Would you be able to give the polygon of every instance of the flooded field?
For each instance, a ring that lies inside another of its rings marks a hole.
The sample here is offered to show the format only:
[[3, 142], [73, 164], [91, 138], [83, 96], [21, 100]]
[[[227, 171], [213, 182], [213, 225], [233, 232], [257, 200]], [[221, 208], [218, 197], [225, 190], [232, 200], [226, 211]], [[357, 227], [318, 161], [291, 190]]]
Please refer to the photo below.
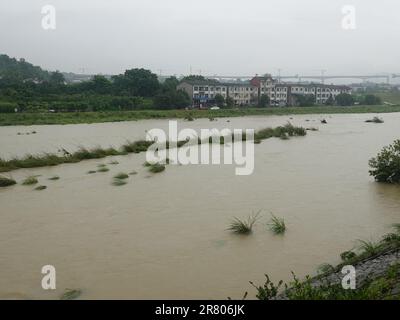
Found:
[[[316, 267], [324, 262], [337, 263], [341, 252], [356, 246], [356, 239], [374, 240], [389, 230], [390, 223], [400, 222], [400, 187], [375, 183], [368, 173], [368, 161], [385, 145], [400, 137], [400, 114], [384, 114], [384, 124], [365, 123], [372, 115], [321, 115], [237, 118], [212, 122], [206, 119], [189, 122], [179, 121], [180, 128], [255, 128], [274, 127], [290, 121], [295, 125], [320, 128], [304, 137], [297, 137], [289, 140], [269, 139], [255, 146], [255, 172], [249, 176], [235, 176], [234, 166], [187, 166], [169, 165], [164, 173], [152, 174], [144, 167], [145, 154], [135, 154], [45, 168], [17, 170], [6, 174], [19, 181], [18, 185], [0, 189], [0, 298], [43, 299], [57, 299], [66, 288], [82, 289], [82, 298], [97, 299], [210, 299], [241, 298], [246, 290], [254, 299], [254, 290], [248, 282], [263, 283], [265, 272], [275, 280], [290, 280], [292, 270], [300, 277], [316, 273]], [[147, 120], [145, 121], [83, 125], [12, 127], [0, 127], [0, 157], [5, 158], [40, 152], [56, 152], [60, 147], [72, 152], [81, 146], [119, 146], [128, 140], [143, 139], [146, 130], [157, 128], [167, 129], [169, 120]], [[262, 210], [252, 235], [245, 237], [232, 234], [226, 230], [233, 217], [246, 218], [249, 214]], [[57, 291], [44, 291], [41, 287], [41, 267], [50, 264], [57, 269]], [[285, 219], [287, 230], [285, 236], [275, 236], [266, 227], [272, 213]], [[25, 177], [39, 174], [39, 184], [48, 186], [45, 191], [33, 191], [34, 187], [19, 184]], [[130, 176], [126, 185], [117, 187], [111, 184], [113, 175], [134, 170], [139, 174]], [[107, 164], [109, 172], [86, 174], [91, 170], [96, 170], [99, 164]], [[51, 181], [47, 178], [58, 175], [61, 180]], [[321, 118], [326, 118], [328, 125], [321, 124]]]

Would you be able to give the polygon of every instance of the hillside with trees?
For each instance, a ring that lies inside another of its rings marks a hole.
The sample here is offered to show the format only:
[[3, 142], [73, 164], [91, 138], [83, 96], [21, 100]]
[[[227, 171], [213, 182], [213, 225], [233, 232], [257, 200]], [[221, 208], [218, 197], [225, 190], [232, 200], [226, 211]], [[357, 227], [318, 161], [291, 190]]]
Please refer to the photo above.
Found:
[[135, 69], [127, 70], [122, 74], [113, 76], [109, 79], [101, 75], [97, 75], [88, 81], [84, 81], [77, 83], [66, 83], [64, 76], [60, 71], [48, 72], [21, 59], [17, 60], [6, 55], [0, 55], [0, 113], [25, 112], [73, 112], [96, 111], [111, 111], [149, 109], [155, 108], [160, 109], [184, 108], [190, 105], [190, 98], [185, 92], [175, 90], [179, 81], [174, 77], [169, 78], [163, 83], [159, 83], [157, 75], [146, 69]]

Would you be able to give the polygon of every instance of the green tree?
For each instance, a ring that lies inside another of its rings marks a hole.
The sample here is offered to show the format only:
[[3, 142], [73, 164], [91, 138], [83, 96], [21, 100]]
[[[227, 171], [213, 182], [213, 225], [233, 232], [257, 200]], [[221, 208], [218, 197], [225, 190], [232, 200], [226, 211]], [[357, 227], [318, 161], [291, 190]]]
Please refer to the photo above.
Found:
[[235, 103], [233, 98], [228, 96], [226, 99], [226, 105], [229, 109], [230, 108], [234, 107]]
[[333, 106], [335, 102], [335, 100], [333, 98], [332, 93], [327, 100], [326, 99], [325, 105], [329, 106]]
[[134, 96], [148, 97], [152, 97], [156, 94], [160, 87], [157, 75], [148, 70], [142, 69], [132, 69], [130, 70], [126, 70], [123, 75], [114, 76], [113, 79], [116, 91], [120, 93], [125, 93]]
[[258, 106], [262, 108], [267, 107], [270, 103], [270, 99], [268, 95], [263, 94], [262, 96], [261, 94], [259, 101]]
[[170, 90], [165, 92], [161, 92], [156, 95], [154, 99], [154, 107], [158, 109], [181, 109], [190, 106], [191, 100], [189, 96], [185, 91], [179, 90]]
[[216, 104], [219, 108], [223, 108], [224, 106], [225, 101], [224, 97], [220, 94], [216, 94], [215, 97], [215, 102]]
[[342, 93], [338, 95], [337, 94], [335, 101], [336, 99], [336, 103], [340, 106], [349, 106], [354, 105], [354, 99], [352, 95], [346, 93]]
[[311, 94], [309, 94], [303, 95], [298, 94], [294, 95], [296, 102], [297, 105], [301, 107], [305, 107], [312, 106], [315, 104], [315, 96]]
[[112, 84], [110, 80], [109, 80], [105, 77], [101, 75], [95, 75], [91, 81], [90, 82], [89, 87], [95, 92], [101, 94], [106, 94], [110, 93], [112, 88]]
[[162, 85], [162, 89], [165, 91], [173, 90], [177, 90], [176, 89], [179, 83], [179, 80], [174, 76], [167, 78]]
[[64, 75], [60, 72], [59, 71], [55, 71], [50, 74], [50, 83], [57, 85], [61, 85], [65, 83], [65, 79]]
[[381, 98], [374, 95], [372, 94], [368, 94], [370, 95], [367, 95], [363, 98], [362, 103], [366, 105], [381, 105], [382, 103], [382, 102]]
[[181, 82], [188, 81], [200, 81], [198, 80], [202, 81], [206, 80], [203, 76], [199, 75], [191, 75], [184, 77], [181, 81]]

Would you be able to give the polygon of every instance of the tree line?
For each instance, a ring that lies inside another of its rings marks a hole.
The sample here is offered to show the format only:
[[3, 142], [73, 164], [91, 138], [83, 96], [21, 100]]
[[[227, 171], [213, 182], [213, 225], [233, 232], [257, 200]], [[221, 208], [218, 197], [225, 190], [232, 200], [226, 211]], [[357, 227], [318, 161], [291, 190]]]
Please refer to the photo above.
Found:
[[91, 80], [77, 83], [67, 83], [63, 74], [59, 71], [51, 72], [46, 71], [29, 63], [22, 59], [18, 60], [10, 58], [5, 55], [0, 55], [0, 112], [31, 111], [93, 111], [112, 110], [159, 109], [175, 109], [184, 108], [190, 105], [190, 98], [186, 92], [175, 90], [180, 81], [175, 77], [171, 77], [160, 83], [156, 74], [148, 70], [140, 68], [127, 70], [122, 74], [116, 75], [110, 78], [100, 75], [95, 75]]

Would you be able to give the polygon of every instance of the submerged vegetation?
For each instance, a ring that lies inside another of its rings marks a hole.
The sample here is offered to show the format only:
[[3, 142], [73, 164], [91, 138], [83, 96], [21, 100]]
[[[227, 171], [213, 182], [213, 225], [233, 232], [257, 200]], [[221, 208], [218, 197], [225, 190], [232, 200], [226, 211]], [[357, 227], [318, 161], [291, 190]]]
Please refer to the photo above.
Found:
[[231, 231], [236, 234], [248, 235], [248, 234], [252, 233], [253, 227], [257, 220], [259, 215], [259, 213], [251, 215], [246, 219], [248, 220], [241, 220], [238, 218], [234, 218], [229, 227], [228, 230]]
[[36, 187], [35, 190], [40, 191], [47, 189], [47, 186], [45, 186], [41, 185], [41, 186]]
[[[129, 153], [138, 153], [147, 151], [154, 141], [139, 140], [134, 142], [127, 142], [118, 150], [114, 148], [109, 148], [103, 149], [99, 147], [90, 150], [83, 147], [79, 148], [76, 152], [70, 153], [65, 150], [63, 155], [47, 153], [39, 155], [34, 155], [30, 154], [22, 158], [14, 158], [10, 160], [6, 160], [0, 159], [0, 173], [22, 168], [31, 168], [49, 166], [54, 166], [66, 163], [77, 163], [84, 160], [99, 159], [110, 156], [125, 155]], [[254, 133], [254, 142], [259, 143], [265, 139], [274, 138], [286, 138], [296, 136], [305, 136], [308, 132], [302, 127], [296, 127], [289, 123], [285, 125], [274, 128], [266, 128]], [[177, 141], [177, 148], [183, 147], [188, 141]], [[106, 165], [100, 163], [98, 172], [105, 172]], [[212, 137], [204, 141], [198, 140], [198, 144], [212, 142]], [[221, 144], [225, 143], [225, 138], [221, 136], [220, 141]], [[244, 133], [241, 140], [245, 141], [247, 139]], [[170, 141], [166, 143], [167, 150], [170, 146]], [[116, 164], [119, 162], [113, 161], [109, 164]], [[157, 167], [153, 170], [157, 170], [161, 167]]]
[[373, 169], [369, 171], [370, 175], [374, 177], [376, 181], [380, 182], [391, 183], [400, 183], [400, 140], [396, 140], [394, 143], [388, 146], [384, 147], [380, 153], [369, 161], [369, 165]]
[[60, 179], [60, 177], [58, 176], [52, 176], [54, 177], [51, 177], [47, 180], [55, 181]]
[[164, 164], [156, 163], [154, 164], [150, 164], [149, 169], [150, 172], [155, 173], [159, 173], [165, 171], [166, 166]]
[[33, 185], [38, 183], [38, 179], [34, 176], [29, 176], [31, 177], [27, 177], [22, 183], [22, 185]]
[[364, 121], [367, 123], [379, 123], [377, 124], [381, 123], [384, 123], [384, 120], [376, 116], [374, 118]]
[[116, 186], [120, 186], [125, 185], [128, 183], [123, 179], [114, 179], [112, 183], [112, 185]]
[[129, 177], [129, 175], [125, 173], [123, 173], [121, 172], [114, 176], [114, 179], [122, 180], [130, 178]]
[[17, 184], [16, 183], [16, 181], [10, 178], [4, 177], [5, 176], [0, 176], [0, 187], [5, 187], [13, 185]]
[[286, 227], [285, 222], [283, 218], [279, 218], [274, 215], [273, 214], [270, 222], [268, 225], [270, 229], [275, 235], [284, 234], [286, 230]]
[[79, 289], [66, 289], [65, 291], [60, 298], [62, 300], [70, 300], [77, 299], [82, 293], [83, 292]]

